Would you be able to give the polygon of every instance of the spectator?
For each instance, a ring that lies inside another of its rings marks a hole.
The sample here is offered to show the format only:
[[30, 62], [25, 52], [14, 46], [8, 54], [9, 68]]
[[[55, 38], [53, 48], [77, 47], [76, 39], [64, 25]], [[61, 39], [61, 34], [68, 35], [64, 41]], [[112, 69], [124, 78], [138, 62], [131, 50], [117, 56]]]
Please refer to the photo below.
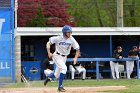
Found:
[[[131, 79], [131, 75], [133, 71], [134, 65], [134, 61], [126, 61], [126, 65], [127, 75], [127, 79]], [[139, 50], [138, 50], [137, 46], [133, 46], [131, 50], [129, 51], [128, 58], [137, 58], [139, 54]]]
[[[110, 65], [113, 79], [119, 79], [119, 73], [118, 68], [119, 62], [117, 61], [110, 61]], [[114, 50], [113, 54], [113, 58], [120, 59], [124, 58], [123, 57], [123, 53], [122, 48], [121, 46], [118, 46], [116, 50]]]
[[71, 79], [74, 80], [75, 73], [77, 70], [78, 74], [80, 74], [82, 73], [82, 80], [85, 80], [86, 76], [86, 69], [83, 67], [85, 66], [83, 66], [79, 63], [75, 64], [77, 65], [70, 65], [69, 67], [71, 74]]

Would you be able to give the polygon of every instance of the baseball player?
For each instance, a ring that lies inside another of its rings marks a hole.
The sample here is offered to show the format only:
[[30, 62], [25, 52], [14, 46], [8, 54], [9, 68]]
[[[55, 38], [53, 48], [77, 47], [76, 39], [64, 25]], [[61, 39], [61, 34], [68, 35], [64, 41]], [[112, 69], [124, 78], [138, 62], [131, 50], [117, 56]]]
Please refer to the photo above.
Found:
[[[49, 60], [48, 58], [44, 60], [44, 64], [43, 65], [45, 69], [44, 72], [45, 76], [47, 77], [52, 73], [54, 72], [54, 63], [50, 58]], [[45, 86], [45, 81], [44, 84]]]
[[[119, 75], [118, 66], [119, 65], [118, 61], [110, 61], [110, 65], [113, 79], [119, 79]], [[123, 47], [119, 46], [117, 48], [113, 53], [113, 57], [117, 59], [122, 59], [123, 57], [123, 53], [122, 48]]]
[[[67, 71], [67, 68], [65, 62], [66, 64], [67, 55], [71, 54], [70, 53], [71, 47], [73, 47], [76, 51], [75, 57], [73, 59], [73, 64], [76, 64], [77, 63], [77, 59], [80, 55], [80, 49], [79, 45], [72, 35], [71, 36], [72, 32], [72, 28], [70, 26], [66, 25], [65, 25], [62, 30], [63, 35], [59, 36], [54, 36], [50, 38], [49, 39], [49, 40], [46, 45], [48, 54], [49, 59], [50, 58], [52, 58], [56, 65], [56, 68], [54, 73], [48, 76], [48, 77], [45, 82], [46, 85], [50, 80], [50, 78], [55, 78], [53, 77], [59, 78], [58, 91], [63, 92], [67, 91], [63, 88], [63, 83], [64, 77]], [[55, 44], [55, 52], [52, 54], [50, 51], [50, 46], [53, 44]]]
[[[133, 71], [134, 65], [134, 61], [126, 61], [126, 67], [127, 75], [127, 79], [131, 79], [131, 77], [130, 77]], [[138, 46], [133, 46], [131, 50], [129, 51], [128, 58], [134, 58], [138, 57], [139, 53], [139, 51], [137, 47]]]
[[76, 71], [78, 71], [79, 74], [82, 73], [82, 80], [85, 80], [86, 76], [86, 70], [81, 64], [77, 62], [78, 63], [74, 65], [70, 65], [69, 68], [71, 72], [72, 81], [73, 79], [74, 81], [74, 76]]

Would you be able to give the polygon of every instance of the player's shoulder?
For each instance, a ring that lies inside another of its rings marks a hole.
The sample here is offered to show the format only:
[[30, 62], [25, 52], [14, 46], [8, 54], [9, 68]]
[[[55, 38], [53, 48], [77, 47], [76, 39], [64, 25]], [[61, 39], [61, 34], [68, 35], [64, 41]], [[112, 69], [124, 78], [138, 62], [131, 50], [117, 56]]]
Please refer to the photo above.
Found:
[[75, 41], [75, 38], [72, 36], [70, 36], [70, 39], [73, 41]]
[[63, 38], [59, 35], [50, 37], [50, 38], [57, 39]]

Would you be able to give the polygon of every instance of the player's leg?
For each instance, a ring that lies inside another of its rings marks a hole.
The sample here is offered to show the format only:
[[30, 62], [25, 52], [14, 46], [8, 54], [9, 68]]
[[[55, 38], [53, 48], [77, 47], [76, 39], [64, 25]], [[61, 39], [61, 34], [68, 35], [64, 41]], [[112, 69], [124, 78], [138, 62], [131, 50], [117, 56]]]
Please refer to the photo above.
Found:
[[133, 71], [134, 65], [134, 61], [131, 61], [130, 64], [130, 77]]
[[55, 73], [51, 70], [47, 69], [48, 70], [44, 70], [45, 76], [46, 74], [46, 80], [45, 78], [44, 85], [46, 86], [47, 83], [52, 80], [52, 76], [55, 76], [53, 74]]
[[65, 63], [66, 61], [66, 57], [64, 57], [60, 55], [54, 55], [53, 58], [56, 65], [60, 70], [60, 74], [58, 87], [58, 91], [63, 92], [67, 91], [63, 88], [63, 83], [64, 77], [67, 71], [67, 68]]
[[84, 70], [80, 67], [82, 66], [76, 66], [76, 71], [77, 69], [78, 73], [80, 73]]
[[75, 69], [77, 69], [79, 73], [82, 73], [82, 80], [85, 80], [86, 76], [86, 69], [84, 67], [80, 66], [79, 66]]
[[112, 76], [113, 79], [116, 79], [114, 71], [115, 67], [114, 69], [114, 62], [112, 61], [110, 61], [110, 65]]
[[130, 79], [130, 61], [126, 61], [126, 67], [127, 75], [127, 79]]
[[59, 69], [56, 65], [55, 73], [54, 74], [57, 79], [60, 77], [60, 67]]
[[48, 76], [49, 75], [52, 73], [53, 73], [53, 71], [49, 69], [45, 69], [47, 70], [44, 70], [44, 73], [47, 78]]
[[114, 64], [115, 66], [116, 78], [119, 79], [119, 75], [118, 66], [119, 63], [117, 62]]
[[71, 79], [74, 80], [75, 72], [75, 70], [73, 66], [71, 64], [69, 67], [71, 74]]
[[84, 68], [82, 68], [82, 73], [83, 71], [82, 75], [83, 73], [82, 80], [84, 80], [86, 79], [86, 69]]

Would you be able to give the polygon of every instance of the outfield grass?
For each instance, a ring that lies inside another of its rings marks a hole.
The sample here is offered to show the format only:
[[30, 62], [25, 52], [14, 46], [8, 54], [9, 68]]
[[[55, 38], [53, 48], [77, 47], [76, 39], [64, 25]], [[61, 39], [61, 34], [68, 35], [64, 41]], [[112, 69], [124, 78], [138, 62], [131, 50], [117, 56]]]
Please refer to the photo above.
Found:
[[[123, 90], [117, 90], [117, 92], [124, 93], [140, 93], [140, 80], [134, 79], [130, 80], [126, 80], [122, 79], [124, 80], [98, 80], [100, 81], [94, 80], [73, 80], [75, 81], [67, 80], [65, 81], [64, 84], [65, 87], [89, 87], [104, 86], [125, 86], [129, 89]], [[33, 87], [44, 87], [43, 82], [44, 81], [30, 81], [30, 85]], [[23, 87], [27, 87], [27, 84], [23, 83], [14, 83], [16, 84], [12, 84], [7, 87], [12, 88], [16, 88]], [[57, 87], [57, 84], [59, 83], [55, 82], [49, 82], [48, 87]], [[116, 92], [115, 90], [114, 92]]]

